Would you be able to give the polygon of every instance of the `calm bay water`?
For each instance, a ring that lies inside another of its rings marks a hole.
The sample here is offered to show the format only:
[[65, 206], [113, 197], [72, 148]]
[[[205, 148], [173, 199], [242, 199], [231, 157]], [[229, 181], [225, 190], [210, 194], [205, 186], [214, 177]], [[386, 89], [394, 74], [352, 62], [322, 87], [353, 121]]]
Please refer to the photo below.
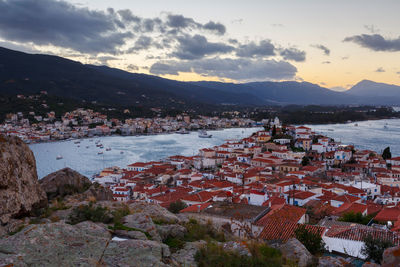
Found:
[[369, 149], [381, 153], [388, 145], [391, 148], [392, 156], [400, 156], [400, 119], [389, 119], [387, 120], [375, 120], [342, 124], [309, 125], [306, 125], [315, 131], [326, 135], [333, 138], [337, 141], [341, 141], [344, 144], [351, 144], [355, 145], [357, 149]]
[[[262, 128], [233, 128], [207, 132], [213, 135], [212, 138], [199, 138], [197, 132], [192, 132], [186, 135], [172, 134], [145, 136], [130, 136], [124, 137], [118, 136], [104, 137], [80, 140], [80, 144], [74, 144], [76, 140], [46, 143], [31, 144], [30, 146], [36, 158], [38, 176], [41, 178], [50, 173], [65, 167], [69, 167], [89, 177], [97, 173], [104, 168], [112, 166], [126, 167], [126, 165], [139, 161], [151, 161], [163, 159], [173, 155], [179, 155], [190, 156], [198, 153], [198, 149], [210, 147], [222, 144], [228, 139], [236, 139], [245, 137]], [[95, 143], [98, 139], [104, 145], [103, 149], [98, 148]], [[58, 155], [62, 155], [63, 159], [59, 160], [55, 159]], [[104, 151], [102, 155], [97, 154], [100, 151]], [[106, 148], [111, 148], [111, 151], [106, 151]]]
[[[38, 175], [40, 179], [50, 173], [65, 167], [70, 167], [89, 177], [97, 173], [103, 168], [113, 166], [125, 167], [129, 164], [139, 161], [148, 161], [159, 160], [174, 155], [190, 156], [196, 154], [199, 149], [222, 144], [227, 139], [236, 139], [248, 136], [261, 128], [236, 128], [216, 131], [210, 131], [212, 138], [199, 138], [197, 132], [192, 132], [187, 135], [173, 134], [146, 136], [135, 136], [123, 137], [117, 136], [96, 138], [81, 140], [80, 147], [72, 141], [32, 144], [30, 146], [36, 157]], [[393, 156], [400, 156], [400, 119], [391, 119], [348, 123], [342, 124], [306, 125], [315, 131], [326, 135], [345, 144], [353, 144], [359, 149], [370, 149], [380, 153], [385, 147], [390, 146]], [[104, 145], [104, 149], [97, 148], [95, 143], [98, 139]], [[64, 159], [56, 160], [57, 155], [62, 155]], [[103, 151], [103, 155], [98, 155], [98, 151]], [[105, 151], [109, 147], [112, 151]]]

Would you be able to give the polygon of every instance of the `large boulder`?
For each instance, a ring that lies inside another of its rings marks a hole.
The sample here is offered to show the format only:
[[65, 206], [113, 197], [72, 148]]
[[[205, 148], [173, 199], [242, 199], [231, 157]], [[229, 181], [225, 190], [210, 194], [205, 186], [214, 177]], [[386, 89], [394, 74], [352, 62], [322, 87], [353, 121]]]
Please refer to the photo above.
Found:
[[282, 254], [285, 258], [293, 261], [297, 263], [299, 267], [304, 267], [312, 264], [313, 260], [313, 256], [312, 255], [299, 240], [293, 238], [291, 239], [290, 239], [284, 244], [280, 246], [280, 251], [281, 249]]
[[206, 241], [202, 240], [198, 241], [192, 242], [187, 242], [184, 247], [171, 255], [171, 259], [172, 259], [176, 266], [189, 266], [194, 267], [198, 266], [196, 261], [194, 257], [196, 253], [200, 250], [200, 248], [206, 245]]
[[131, 228], [133, 230], [138, 230], [149, 234], [150, 235], [152, 240], [161, 241], [161, 237], [160, 236], [155, 225], [152, 220], [149, 216], [143, 213], [133, 213], [135, 214], [128, 215], [122, 218], [122, 222], [124, 226]]
[[6, 137], [0, 135], [0, 224], [6, 224], [10, 219], [14, 217], [16, 218], [28, 215], [34, 210], [38, 208], [45, 207], [47, 204], [46, 194], [40, 186], [38, 180], [36, 166], [36, 162], [33, 154], [29, 147], [20, 139], [16, 137]]
[[104, 252], [102, 263], [107, 266], [135, 266], [139, 267], [146, 266], [166, 266], [162, 261], [163, 257], [169, 257], [169, 250], [167, 246], [161, 243], [153, 241], [147, 240], [126, 240], [124, 241], [114, 241], [110, 242], [107, 248]]
[[400, 266], [400, 246], [396, 246], [398, 247], [394, 247], [388, 248], [384, 251], [381, 265], [384, 267], [388, 266]]
[[166, 224], [162, 225], [156, 225], [157, 230], [162, 240], [165, 240], [170, 237], [171, 238], [178, 238], [183, 239], [187, 230], [186, 228], [178, 224]]
[[69, 168], [65, 168], [60, 170], [59, 170], [48, 175], [41, 179], [40, 183], [42, 187], [45, 191], [49, 199], [52, 199], [60, 196], [61, 197], [78, 193], [82, 193], [86, 191], [91, 186], [91, 182], [88, 178], [73, 170]]
[[177, 216], [166, 209], [162, 207], [157, 204], [153, 204], [140, 202], [134, 202], [129, 205], [129, 208], [134, 212], [140, 212], [145, 214], [152, 218], [153, 220], [157, 220], [162, 222], [171, 223], [176, 223], [180, 221], [180, 220]]
[[60, 222], [54, 223], [35, 225], [30, 225], [14, 235], [6, 238], [0, 239], [0, 266], [6, 265], [15, 266], [97, 266], [101, 261], [103, 253], [111, 239], [111, 235], [107, 230], [104, 225], [100, 225], [90, 222], [83, 222], [74, 226]]

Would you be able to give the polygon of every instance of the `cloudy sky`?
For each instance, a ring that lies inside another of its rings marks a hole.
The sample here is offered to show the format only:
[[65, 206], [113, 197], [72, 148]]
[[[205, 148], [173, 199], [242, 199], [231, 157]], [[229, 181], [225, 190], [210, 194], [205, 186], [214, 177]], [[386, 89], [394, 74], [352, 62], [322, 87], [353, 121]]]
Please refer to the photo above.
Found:
[[303, 80], [341, 91], [364, 79], [400, 85], [400, 21], [398, 14], [400, 7], [400, 0], [281, 0], [277, 1], [259, 0], [240, 1], [236, 0], [120, 0], [116, 1], [106, 0], [0, 0], [0, 46], [32, 53], [50, 53], [92, 64], [104, 64], [133, 72], [140, 72], [180, 80], [214, 80], [238, 82], [272, 80]]

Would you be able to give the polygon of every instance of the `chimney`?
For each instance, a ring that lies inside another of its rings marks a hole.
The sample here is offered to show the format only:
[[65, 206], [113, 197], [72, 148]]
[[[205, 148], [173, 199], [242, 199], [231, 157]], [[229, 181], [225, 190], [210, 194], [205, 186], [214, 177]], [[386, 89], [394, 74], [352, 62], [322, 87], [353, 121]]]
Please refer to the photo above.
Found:
[[199, 214], [200, 210], [200, 205], [197, 205], [197, 211]]

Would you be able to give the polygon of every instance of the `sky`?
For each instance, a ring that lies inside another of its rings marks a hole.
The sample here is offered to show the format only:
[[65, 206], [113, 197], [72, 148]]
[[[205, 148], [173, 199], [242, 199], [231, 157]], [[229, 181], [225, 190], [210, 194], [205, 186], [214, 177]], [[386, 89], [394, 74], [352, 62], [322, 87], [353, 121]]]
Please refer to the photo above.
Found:
[[267, 0], [203, 0], [199, 1], [187, 0], [63, 0], [0, 0], [0, 46], [31, 53], [47, 53], [61, 56], [87, 64], [107, 65], [133, 72], [145, 73], [178, 80], [207, 80], [235, 82], [296, 80], [314, 83], [336, 90], [344, 90], [364, 79], [400, 85], [400, 20], [398, 16], [400, 1], [396, 0], [277, 0], [273, 1]]

